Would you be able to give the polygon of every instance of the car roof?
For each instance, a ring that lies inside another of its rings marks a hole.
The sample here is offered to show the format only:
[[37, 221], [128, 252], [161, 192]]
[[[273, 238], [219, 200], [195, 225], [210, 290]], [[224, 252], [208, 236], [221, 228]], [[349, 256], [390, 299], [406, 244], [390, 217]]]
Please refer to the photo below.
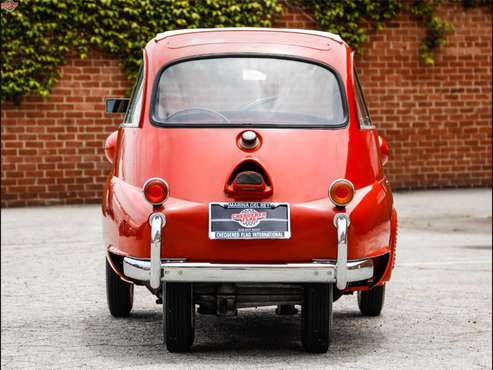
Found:
[[168, 31], [157, 34], [153, 41], [157, 43], [167, 38], [175, 36], [197, 33], [210, 33], [219, 32], [223, 33], [236, 32], [261, 32], [284, 33], [311, 35], [320, 37], [324, 37], [340, 44], [346, 44], [342, 38], [339, 35], [328, 32], [314, 30], [279, 28], [263, 28], [241, 27], [234, 27], [232, 28], [214, 28], [192, 29], [187, 29]]
[[239, 54], [243, 55], [252, 54], [302, 58], [321, 62], [331, 66], [344, 75], [346, 70], [349, 55], [352, 51], [348, 44], [343, 41], [339, 36], [332, 33], [312, 30], [295, 29], [257, 28], [237, 27], [239, 28], [222, 28], [177, 30], [160, 33], [146, 45], [144, 51], [151, 75], [157, 73], [160, 68], [172, 62], [189, 58], [203, 57], [207, 55]]

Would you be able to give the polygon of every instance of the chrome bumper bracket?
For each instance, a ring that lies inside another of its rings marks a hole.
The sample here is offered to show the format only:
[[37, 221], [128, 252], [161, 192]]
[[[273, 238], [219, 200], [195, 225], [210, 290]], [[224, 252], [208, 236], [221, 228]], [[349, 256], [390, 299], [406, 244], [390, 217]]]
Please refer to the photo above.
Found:
[[166, 225], [166, 220], [163, 214], [159, 213], [154, 213], [150, 216], [149, 221], [151, 228], [150, 254], [151, 260], [150, 273], [150, 277], [149, 281], [151, 288], [156, 289], [160, 287], [161, 281], [161, 254], [162, 228]]
[[334, 224], [337, 230], [337, 250], [336, 273], [336, 286], [340, 291], [346, 288], [348, 280], [347, 275], [347, 230], [350, 224], [349, 217], [345, 214], [339, 213], [334, 216]]

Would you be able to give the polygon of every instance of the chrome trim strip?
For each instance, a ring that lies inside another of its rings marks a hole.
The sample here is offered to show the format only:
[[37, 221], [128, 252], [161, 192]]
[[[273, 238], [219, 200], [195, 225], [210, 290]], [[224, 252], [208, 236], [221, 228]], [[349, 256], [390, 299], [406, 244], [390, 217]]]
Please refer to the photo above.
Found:
[[184, 34], [195, 33], [229, 31], [263, 31], [293, 33], [306, 34], [329, 38], [330, 39], [339, 43], [339, 44], [343, 44], [344, 40], [337, 34], [321, 31], [298, 29], [292, 29], [288, 28], [284, 29], [276, 28], [268, 28], [246, 27], [225, 27], [223, 28], [208, 28], [179, 30], [165, 31], [167, 32], [157, 33], [154, 39], [153, 39], [156, 43], [168, 37]]
[[366, 259], [368, 260], [363, 260], [351, 262], [348, 262], [347, 267], [347, 282], [355, 282], [369, 279], [373, 277], [373, 259]]
[[328, 266], [308, 264], [290, 264], [280, 265], [258, 264], [253, 265], [243, 264], [219, 264], [197, 263], [166, 263], [163, 269], [163, 280], [168, 281], [182, 281], [186, 282], [203, 281], [209, 282], [213, 281], [224, 282], [300, 282], [334, 282], [335, 276], [335, 270], [333, 266]]
[[166, 222], [165, 216], [160, 213], [152, 213], [149, 219], [149, 222], [151, 226], [150, 256], [151, 257], [150, 268], [150, 277], [149, 279], [151, 288], [156, 289], [160, 287], [161, 281], [161, 239], [162, 229]]
[[348, 281], [348, 277], [347, 254], [347, 230], [350, 224], [349, 217], [345, 214], [339, 213], [334, 216], [334, 224], [337, 229], [337, 249], [336, 272], [336, 287], [340, 290], [345, 289]]
[[148, 260], [140, 260], [128, 257], [124, 257], [123, 268], [125, 276], [126, 276], [138, 281], [146, 282], [150, 281], [150, 277], [151, 275], [150, 271], [151, 267], [151, 262]]
[[[208, 263], [174, 262], [163, 260], [160, 265], [163, 272], [161, 281], [198, 282], [250, 282], [309, 283], [320, 282], [333, 284], [336, 280], [336, 266], [335, 262], [317, 263], [265, 264], [230, 264]], [[147, 260], [140, 260], [129, 257], [124, 257], [124, 272], [126, 276], [142, 282], [149, 281], [151, 275], [150, 268], [151, 262]], [[371, 259], [348, 262], [347, 275], [347, 281], [359, 281], [368, 279], [373, 276], [373, 265]]]

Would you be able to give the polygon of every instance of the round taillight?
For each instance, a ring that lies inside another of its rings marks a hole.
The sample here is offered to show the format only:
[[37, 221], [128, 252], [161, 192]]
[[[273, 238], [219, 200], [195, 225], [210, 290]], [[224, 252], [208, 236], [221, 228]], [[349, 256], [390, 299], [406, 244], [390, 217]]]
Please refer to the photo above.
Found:
[[148, 202], [154, 205], [161, 205], [167, 200], [169, 193], [169, 187], [166, 181], [162, 179], [158, 178], [151, 178], [145, 182], [143, 188], [144, 196]]
[[345, 207], [353, 198], [354, 194], [354, 188], [353, 184], [349, 181], [344, 179], [337, 179], [330, 185], [329, 192], [329, 196], [332, 202], [337, 206]]

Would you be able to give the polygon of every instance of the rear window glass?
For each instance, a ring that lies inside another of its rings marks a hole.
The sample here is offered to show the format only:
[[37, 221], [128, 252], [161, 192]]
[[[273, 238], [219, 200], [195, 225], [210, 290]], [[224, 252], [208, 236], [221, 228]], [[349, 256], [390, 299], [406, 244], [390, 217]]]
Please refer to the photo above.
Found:
[[286, 59], [241, 57], [224, 57], [184, 61], [166, 68], [160, 76], [153, 109], [154, 122], [165, 124], [224, 125], [237, 125], [241, 124], [266, 125], [278, 124], [287, 125], [316, 125], [339, 126], [345, 122], [343, 99], [338, 81], [334, 73], [328, 69], [312, 63]]

